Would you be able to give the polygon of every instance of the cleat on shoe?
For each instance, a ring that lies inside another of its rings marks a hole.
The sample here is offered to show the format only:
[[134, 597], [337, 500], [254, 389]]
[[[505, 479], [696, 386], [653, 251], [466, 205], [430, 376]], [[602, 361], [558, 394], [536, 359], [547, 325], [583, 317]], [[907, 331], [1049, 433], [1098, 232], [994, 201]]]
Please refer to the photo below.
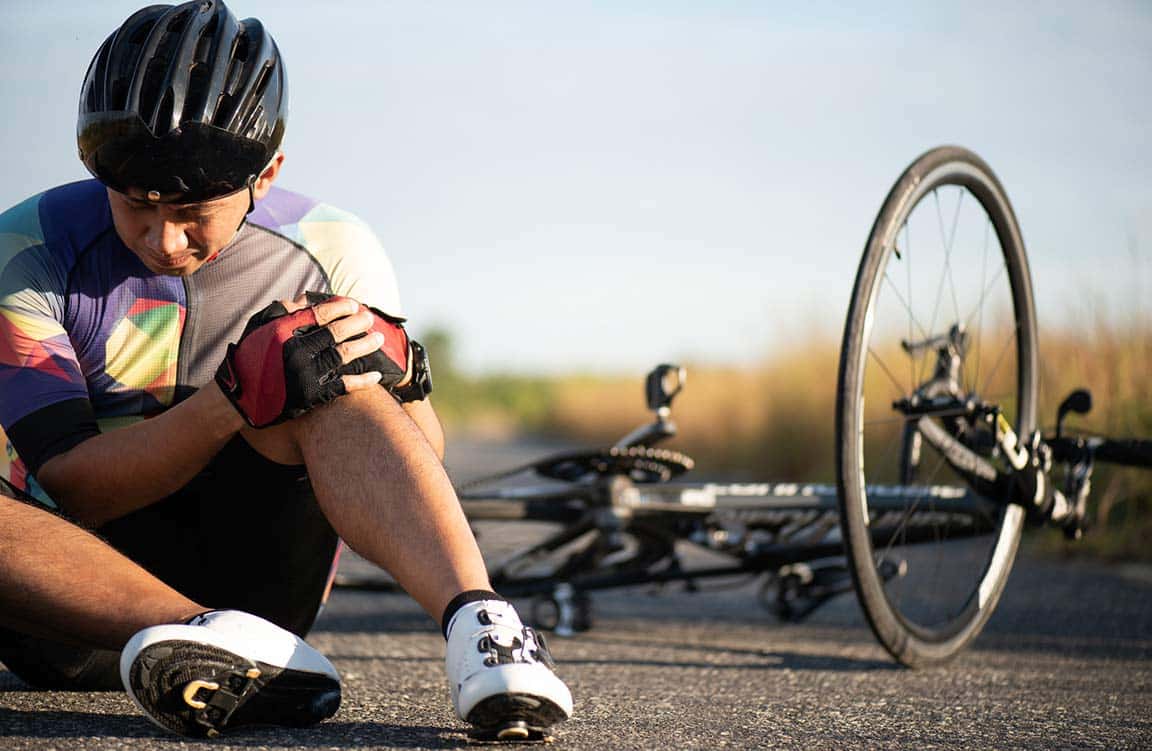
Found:
[[124, 648], [120, 662], [121, 678], [131, 699], [154, 724], [178, 734], [195, 737], [212, 737], [244, 725], [310, 726], [334, 715], [341, 699], [339, 674], [326, 658], [294, 634], [256, 616], [239, 611], [207, 612], [185, 625], [159, 625], [139, 631]]
[[554, 736], [549, 729], [532, 728], [522, 721], [514, 721], [503, 727], [482, 729], [474, 727], [468, 731], [469, 742], [473, 744], [538, 743], [546, 743], [554, 741]]
[[530, 736], [530, 730], [522, 723], [517, 722], [507, 727], [500, 729], [496, 734], [497, 740], [504, 741], [520, 741], [527, 740]]
[[453, 704], [459, 718], [473, 725], [472, 737], [482, 740], [511, 741], [550, 739], [552, 726], [569, 718], [573, 708], [571, 692], [553, 671], [554, 663], [541, 635], [522, 624], [513, 606], [505, 601], [487, 600], [467, 604], [460, 608], [449, 623], [446, 665]]

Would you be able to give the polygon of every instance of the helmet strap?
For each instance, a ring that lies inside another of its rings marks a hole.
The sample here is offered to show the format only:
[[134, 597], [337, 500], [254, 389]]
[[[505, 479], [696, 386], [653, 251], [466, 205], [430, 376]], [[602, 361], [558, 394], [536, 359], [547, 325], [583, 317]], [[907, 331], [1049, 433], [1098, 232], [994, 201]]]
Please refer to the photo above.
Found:
[[247, 220], [247, 216], [251, 214], [255, 209], [254, 196], [254, 185], [256, 181], [256, 175], [250, 175], [247, 181], [246, 185], [249, 197], [249, 206], [236, 231], [239, 232], [243, 227]]
[[254, 174], [249, 176], [247, 183], [247, 188], [250, 201], [246, 216], [254, 211], [255, 206], [254, 203], [254, 185], [257, 178]]

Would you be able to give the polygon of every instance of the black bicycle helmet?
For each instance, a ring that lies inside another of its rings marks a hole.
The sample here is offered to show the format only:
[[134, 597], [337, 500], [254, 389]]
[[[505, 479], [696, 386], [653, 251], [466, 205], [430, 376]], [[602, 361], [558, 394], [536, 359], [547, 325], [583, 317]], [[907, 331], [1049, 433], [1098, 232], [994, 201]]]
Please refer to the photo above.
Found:
[[222, 1], [199, 0], [175, 6], [155, 5], [136, 12], [103, 43], [89, 67], [81, 93], [78, 123], [79, 156], [93, 176], [114, 190], [141, 189], [153, 202], [194, 203], [226, 195], [248, 187], [275, 155], [282, 138], [287, 114], [287, 85], [284, 66], [275, 42], [256, 18], [238, 21]]

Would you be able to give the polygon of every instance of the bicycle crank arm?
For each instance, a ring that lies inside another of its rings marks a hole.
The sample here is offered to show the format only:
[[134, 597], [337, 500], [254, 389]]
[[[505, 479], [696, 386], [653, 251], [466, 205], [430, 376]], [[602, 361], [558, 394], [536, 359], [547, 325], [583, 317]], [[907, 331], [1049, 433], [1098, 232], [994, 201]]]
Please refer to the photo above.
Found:
[[997, 442], [1014, 469], [1011, 474], [1001, 473], [988, 461], [951, 436], [945, 429], [923, 416], [917, 423], [917, 429], [926, 441], [936, 449], [950, 466], [966, 480], [975, 492], [999, 504], [1016, 504], [1024, 507], [1033, 523], [1051, 522], [1059, 526], [1078, 525], [1076, 504], [1070, 503], [1064, 494], [1054, 486], [1048, 473], [1049, 462], [1047, 447], [1037, 441], [1035, 451], [1020, 446], [1015, 432], [1001, 415], [997, 415]]
[[916, 423], [917, 429], [925, 440], [935, 449], [955, 471], [965, 478], [976, 492], [990, 499], [1009, 501], [1012, 497], [1012, 478], [1000, 474], [991, 463], [954, 438], [943, 428], [928, 417], [921, 417]]

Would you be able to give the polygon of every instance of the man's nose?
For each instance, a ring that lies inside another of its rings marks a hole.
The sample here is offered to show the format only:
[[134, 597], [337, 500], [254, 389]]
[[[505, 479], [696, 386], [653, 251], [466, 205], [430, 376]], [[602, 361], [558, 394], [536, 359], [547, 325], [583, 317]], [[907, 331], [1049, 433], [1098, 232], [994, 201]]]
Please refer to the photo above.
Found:
[[175, 255], [188, 249], [188, 238], [182, 224], [164, 220], [160, 220], [149, 227], [146, 237], [146, 242], [150, 250], [169, 255]]

